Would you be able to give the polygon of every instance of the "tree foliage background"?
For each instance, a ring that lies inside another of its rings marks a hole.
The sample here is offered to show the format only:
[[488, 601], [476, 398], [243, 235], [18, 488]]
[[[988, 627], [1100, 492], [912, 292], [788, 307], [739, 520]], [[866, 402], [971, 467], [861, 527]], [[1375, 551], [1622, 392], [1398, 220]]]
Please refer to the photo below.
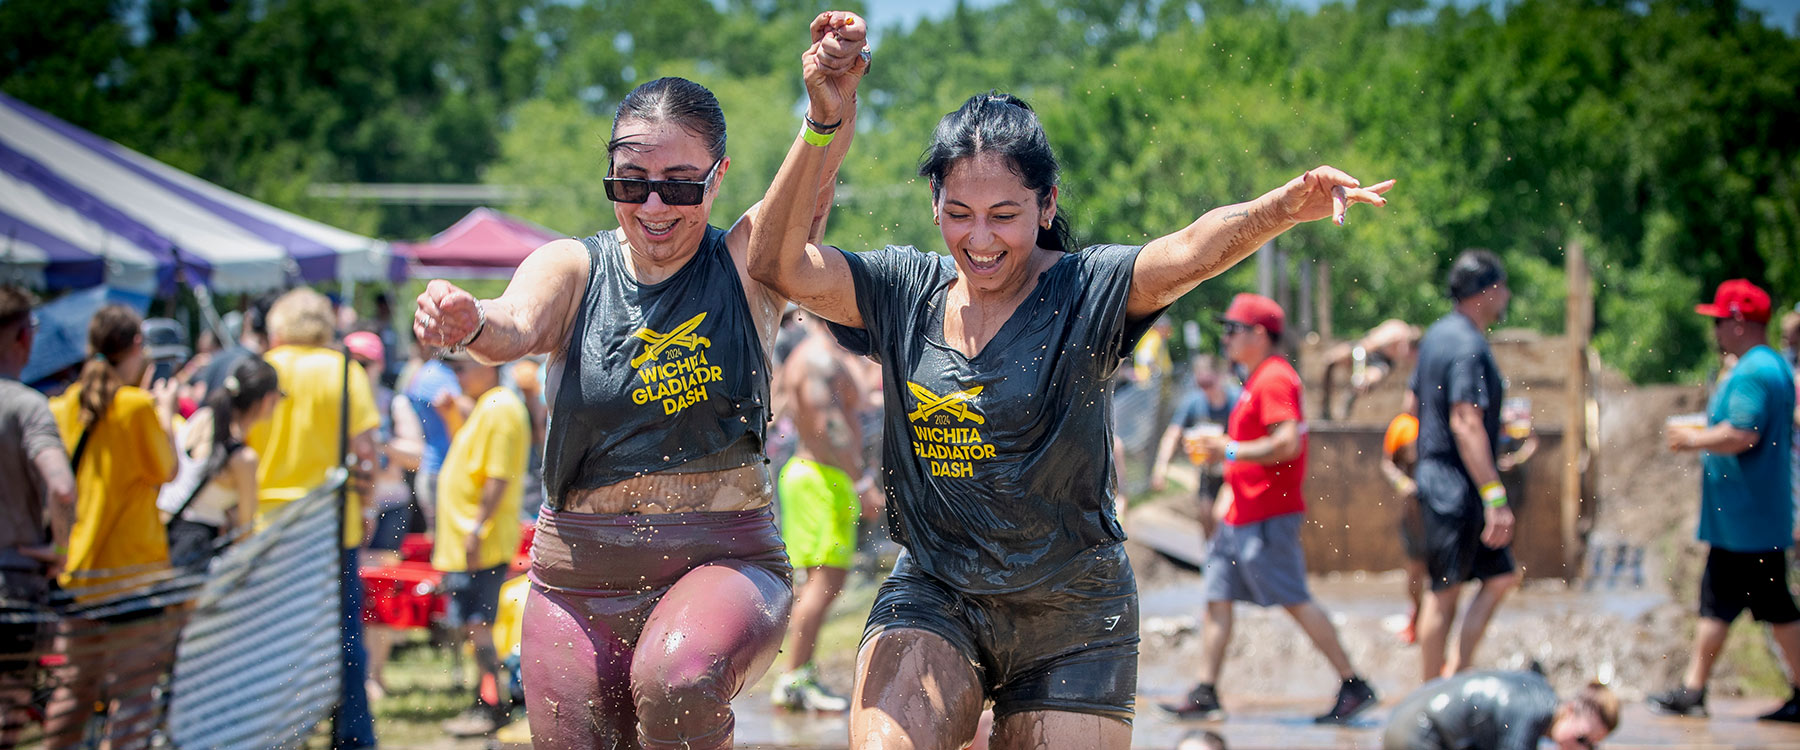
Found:
[[[1423, 323], [1445, 311], [1440, 279], [1457, 250], [1487, 246], [1506, 258], [1517, 294], [1511, 324], [1561, 330], [1566, 247], [1582, 241], [1594, 270], [1598, 347], [1607, 362], [1641, 381], [1693, 378], [1712, 358], [1709, 331], [1690, 308], [1724, 278], [1758, 279], [1788, 306], [1800, 297], [1800, 42], [1729, 0], [1524, 0], [1494, 9], [1376, 0], [1302, 10], [1263, 0], [1011, 0], [881, 32], [829, 239], [851, 250], [893, 243], [940, 248], [915, 164], [937, 119], [973, 94], [997, 88], [1022, 95], [1039, 113], [1064, 165], [1062, 202], [1083, 241], [1140, 242], [1179, 228], [1213, 206], [1250, 198], [1321, 162], [1400, 183], [1387, 210], [1355, 212], [1350, 227], [1304, 226], [1277, 241], [1297, 271], [1318, 258], [1333, 264], [1333, 316], [1341, 333], [1396, 316]], [[504, 208], [567, 233], [584, 233], [615, 225], [599, 184], [612, 108], [633, 85], [664, 74], [691, 77], [718, 93], [730, 122], [730, 166], [713, 221], [724, 224], [759, 199], [800, 122], [799, 60], [810, 19], [827, 4], [800, 0], [629, 2], [614, 0], [8, 0], [0, 3], [0, 89], [60, 117], [223, 185], [348, 228], [394, 238], [421, 238], [450, 224], [465, 207], [372, 206], [308, 198], [307, 186], [320, 182], [486, 182], [523, 187], [527, 198]], [[1178, 302], [1177, 317], [1203, 320], [1254, 281], [1248, 263]]]

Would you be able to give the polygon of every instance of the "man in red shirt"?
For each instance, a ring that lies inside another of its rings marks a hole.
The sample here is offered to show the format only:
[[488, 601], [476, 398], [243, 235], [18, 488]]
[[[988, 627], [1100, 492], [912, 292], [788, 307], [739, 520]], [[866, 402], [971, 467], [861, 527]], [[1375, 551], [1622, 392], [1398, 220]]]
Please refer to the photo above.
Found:
[[1227, 426], [1227, 435], [1206, 448], [1225, 457], [1225, 481], [1231, 498], [1218, 533], [1211, 542], [1204, 568], [1207, 608], [1203, 624], [1204, 643], [1198, 684], [1184, 700], [1163, 707], [1183, 719], [1216, 719], [1224, 716], [1215, 688], [1230, 638], [1235, 600], [1285, 608], [1343, 679], [1333, 709], [1315, 718], [1316, 723], [1345, 723], [1378, 701], [1374, 690], [1355, 672], [1326, 613], [1313, 602], [1307, 588], [1300, 532], [1305, 504], [1301, 486], [1306, 472], [1307, 428], [1301, 405], [1301, 380], [1294, 368], [1277, 352], [1286, 317], [1278, 304], [1264, 296], [1239, 294], [1221, 318], [1226, 356], [1250, 372]]

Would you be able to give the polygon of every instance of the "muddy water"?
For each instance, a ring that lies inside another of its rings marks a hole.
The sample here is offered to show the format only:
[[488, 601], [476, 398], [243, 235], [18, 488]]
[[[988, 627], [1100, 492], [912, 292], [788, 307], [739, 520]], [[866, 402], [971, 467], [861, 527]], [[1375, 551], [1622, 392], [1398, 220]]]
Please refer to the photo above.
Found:
[[[1381, 727], [1393, 705], [1418, 682], [1418, 649], [1400, 644], [1395, 635], [1403, 621], [1402, 579], [1396, 574], [1316, 578], [1312, 584], [1316, 598], [1332, 616], [1351, 659], [1382, 695], [1382, 704], [1348, 728], [1316, 728], [1309, 718], [1327, 709], [1335, 693], [1336, 677], [1285, 613], [1240, 605], [1232, 644], [1219, 689], [1229, 717], [1213, 725], [1178, 722], [1154, 707], [1158, 701], [1173, 699], [1190, 686], [1198, 652], [1197, 614], [1201, 607], [1198, 580], [1174, 580], [1142, 593], [1144, 654], [1140, 662], [1139, 704], [1132, 745], [1138, 748], [1173, 748], [1183, 733], [1205, 727], [1223, 734], [1232, 749], [1379, 748]], [[1621, 728], [1605, 748], [1800, 749], [1800, 727], [1757, 723], [1752, 718], [1779, 702], [1765, 698], [1714, 698], [1712, 720], [1653, 716], [1642, 705], [1644, 693], [1660, 688], [1674, 664], [1686, 656], [1686, 632], [1679, 623], [1683, 609], [1657, 589], [1622, 588], [1587, 591], [1554, 584], [1531, 584], [1506, 602], [1476, 660], [1482, 667], [1515, 667], [1534, 659], [1543, 664], [1560, 690], [1571, 691], [1579, 681], [1605, 676], [1627, 703]], [[771, 712], [765, 694], [755, 692], [736, 700], [738, 747], [846, 748], [848, 724], [844, 716], [810, 716]]]

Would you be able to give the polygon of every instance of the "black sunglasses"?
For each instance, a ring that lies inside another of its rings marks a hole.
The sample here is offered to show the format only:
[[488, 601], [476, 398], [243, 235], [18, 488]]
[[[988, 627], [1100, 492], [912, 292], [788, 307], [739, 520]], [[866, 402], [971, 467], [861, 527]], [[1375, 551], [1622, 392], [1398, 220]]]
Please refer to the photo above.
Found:
[[1227, 320], [1222, 322], [1223, 332], [1224, 335], [1232, 335], [1245, 332], [1252, 330], [1254, 326], [1234, 321]]
[[700, 204], [715, 172], [722, 161], [717, 159], [700, 181], [676, 180], [650, 180], [635, 178], [607, 177], [602, 180], [609, 200], [620, 203], [641, 204], [646, 202], [651, 192], [657, 193], [665, 204], [673, 206], [690, 206]]

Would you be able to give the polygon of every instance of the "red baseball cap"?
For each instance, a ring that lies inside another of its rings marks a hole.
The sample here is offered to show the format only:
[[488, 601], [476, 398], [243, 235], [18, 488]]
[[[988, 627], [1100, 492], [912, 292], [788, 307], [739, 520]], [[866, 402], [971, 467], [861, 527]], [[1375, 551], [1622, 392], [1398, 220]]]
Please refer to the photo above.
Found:
[[1746, 279], [1734, 279], [1723, 282], [1717, 289], [1713, 303], [1697, 305], [1694, 310], [1699, 314], [1722, 319], [1740, 318], [1757, 323], [1768, 323], [1772, 313], [1772, 304], [1769, 294]]
[[1257, 294], [1241, 293], [1236, 296], [1220, 319], [1252, 326], [1261, 325], [1272, 335], [1279, 335], [1283, 330], [1285, 322], [1285, 313], [1279, 304], [1271, 299]]
[[348, 334], [344, 340], [345, 345], [353, 356], [362, 359], [378, 362], [385, 362], [385, 348], [378, 335], [365, 331], [359, 331]]

